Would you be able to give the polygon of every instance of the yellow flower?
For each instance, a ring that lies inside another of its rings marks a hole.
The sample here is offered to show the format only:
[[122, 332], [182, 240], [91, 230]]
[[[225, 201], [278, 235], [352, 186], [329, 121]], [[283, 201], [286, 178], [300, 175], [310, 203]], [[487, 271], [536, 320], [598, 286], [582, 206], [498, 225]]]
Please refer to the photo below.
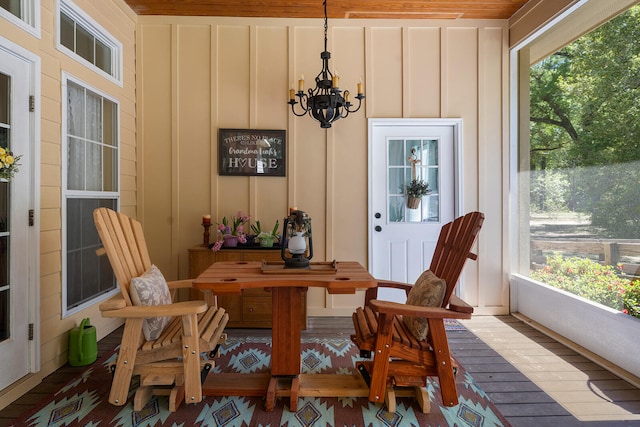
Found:
[[6, 155], [3, 161], [3, 162], [7, 164], [8, 165], [12, 165], [14, 162], [14, 157], [10, 155]]
[[5, 149], [1, 147], [0, 148], [0, 156], [4, 156], [6, 153]]

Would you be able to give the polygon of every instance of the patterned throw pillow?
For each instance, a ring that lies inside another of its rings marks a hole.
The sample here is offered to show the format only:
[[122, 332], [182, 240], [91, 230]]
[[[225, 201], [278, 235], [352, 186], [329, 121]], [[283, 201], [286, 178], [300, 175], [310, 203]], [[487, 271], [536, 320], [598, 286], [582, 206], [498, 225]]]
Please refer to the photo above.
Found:
[[[439, 278], [428, 269], [418, 278], [415, 284], [409, 292], [406, 303], [412, 305], [430, 307], [441, 307], [446, 289], [446, 284], [444, 280]], [[417, 318], [404, 316], [403, 321], [407, 327], [418, 340], [423, 341], [427, 339], [428, 333], [428, 322], [426, 318]]]
[[[131, 280], [130, 289], [131, 298], [134, 305], [143, 306], [153, 306], [171, 304], [172, 302], [170, 292], [164, 276], [156, 266], [152, 265], [144, 274]], [[171, 317], [156, 317], [145, 319], [143, 323], [143, 332], [146, 340], [151, 341], [157, 339], [171, 320]]]

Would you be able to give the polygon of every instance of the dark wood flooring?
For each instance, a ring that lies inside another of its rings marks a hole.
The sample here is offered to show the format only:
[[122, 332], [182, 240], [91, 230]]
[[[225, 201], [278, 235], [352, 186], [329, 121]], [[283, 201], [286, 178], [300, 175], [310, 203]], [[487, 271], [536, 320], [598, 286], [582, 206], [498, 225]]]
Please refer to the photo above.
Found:
[[[496, 405], [498, 409], [514, 427], [574, 426], [605, 427], [640, 426], [640, 417], [630, 416], [628, 420], [613, 419], [594, 421], [580, 421], [581, 417], [568, 411], [565, 404], [553, 398], [514, 365], [510, 363], [488, 344], [471, 331], [474, 329], [487, 328], [481, 319], [477, 324], [473, 319], [467, 329], [448, 333], [450, 345], [453, 355], [465, 368]], [[84, 368], [76, 368], [66, 365], [46, 378], [41, 384], [0, 412], [0, 427], [10, 425], [12, 420], [58, 389], [77, 373], [81, 372]], [[350, 318], [309, 318], [309, 328], [303, 332], [303, 336], [349, 337], [353, 330]], [[512, 329], [529, 338], [534, 345], [538, 341], [548, 343], [549, 339], [522, 322], [510, 316], [490, 317], [500, 328], [497, 333], [507, 336]], [[100, 341], [98, 347], [99, 357], [119, 344], [122, 327]], [[229, 335], [270, 336], [270, 329], [227, 329]], [[571, 354], [572, 350], [564, 348], [563, 355]], [[640, 393], [636, 388], [630, 386], [631, 390]], [[631, 414], [637, 413], [633, 408]]]

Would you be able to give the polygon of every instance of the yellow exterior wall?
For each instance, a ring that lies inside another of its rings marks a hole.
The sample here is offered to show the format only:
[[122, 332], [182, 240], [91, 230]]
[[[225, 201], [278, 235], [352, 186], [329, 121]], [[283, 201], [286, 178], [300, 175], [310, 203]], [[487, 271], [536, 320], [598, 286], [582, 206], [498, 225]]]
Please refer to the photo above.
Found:
[[119, 102], [121, 170], [121, 210], [129, 214], [136, 215], [136, 151], [135, 44], [136, 16], [123, 0], [104, 1], [73, 0], [75, 4], [120, 42], [123, 48], [123, 86], [119, 85], [99, 75], [84, 65], [56, 49], [56, 24], [57, 2], [53, 0], [41, 0], [41, 37], [37, 38], [0, 17], [0, 36], [38, 56], [40, 60], [41, 73], [37, 77], [41, 89], [39, 98], [41, 115], [37, 124], [40, 128], [41, 140], [36, 145], [40, 150], [40, 208], [35, 224], [40, 226], [40, 278], [39, 282], [40, 302], [39, 308], [40, 370], [17, 384], [0, 392], [0, 408], [5, 406], [61, 366], [67, 362], [68, 331], [79, 324], [82, 318], [90, 317], [98, 332], [98, 338], [102, 338], [120, 325], [120, 321], [102, 319], [96, 305], [67, 318], [62, 319], [62, 219], [61, 215], [62, 199], [62, 95], [61, 83], [63, 71]]
[[[366, 106], [325, 132], [313, 119], [293, 117], [287, 104], [289, 88], [303, 73], [307, 89], [321, 68], [320, 52], [323, 48], [323, 20], [304, 20], [139, 16], [137, 44], [139, 166], [139, 215], [147, 230], [152, 258], [171, 279], [188, 277], [188, 248], [202, 243], [201, 215], [211, 213], [214, 222], [241, 210], [268, 225], [284, 217], [291, 205], [307, 211], [313, 219], [315, 260], [350, 259], [367, 265], [368, 148], [367, 118], [462, 117], [463, 205], [465, 210], [481, 209], [487, 217], [479, 244], [480, 260], [469, 267], [465, 276], [465, 296], [484, 313], [508, 313], [508, 293], [504, 270], [506, 257], [497, 241], [503, 241], [508, 157], [508, 21], [329, 20], [330, 67], [339, 72], [341, 88], [354, 90], [361, 77], [365, 84]], [[234, 177], [218, 175], [217, 129], [221, 128], [284, 129], [287, 133], [287, 177]], [[350, 315], [362, 296], [327, 296], [322, 289], [309, 289], [308, 308], [309, 315]]]

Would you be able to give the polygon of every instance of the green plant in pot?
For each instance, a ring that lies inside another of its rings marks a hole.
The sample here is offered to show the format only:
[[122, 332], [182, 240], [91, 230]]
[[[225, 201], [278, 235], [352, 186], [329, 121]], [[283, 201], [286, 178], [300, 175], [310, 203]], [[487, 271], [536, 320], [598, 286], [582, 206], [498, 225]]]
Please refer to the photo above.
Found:
[[261, 247], [271, 247], [279, 238], [278, 230], [279, 228], [279, 222], [277, 219], [275, 225], [271, 231], [263, 231], [261, 226], [260, 221], [256, 221], [256, 223], [251, 225], [252, 230], [256, 236], [256, 240], [259, 242]]
[[407, 207], [411, 209], [416, 209], [419, 207], [422, 197], [427, 195], [432, 192], [429, 188], [428, 182], [418, 179], [412, 179], [409, 184], [406, 185], [405, 188], [407, 196]]

